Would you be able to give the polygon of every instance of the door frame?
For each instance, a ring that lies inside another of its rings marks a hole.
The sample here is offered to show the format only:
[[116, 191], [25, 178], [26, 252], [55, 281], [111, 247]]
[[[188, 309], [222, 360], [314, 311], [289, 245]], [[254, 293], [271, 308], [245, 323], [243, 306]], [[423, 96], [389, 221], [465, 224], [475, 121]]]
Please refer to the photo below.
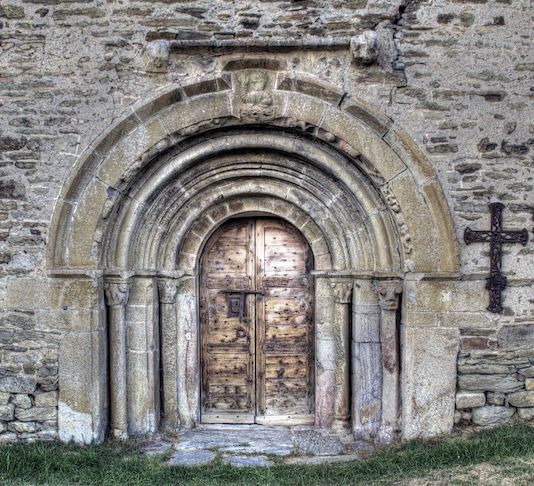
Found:
[[[253, 222], [253, 232], [252, 243], [254, 259], [252, 264], [254, 279], [254, 287], [257, 287], [258, 265], [256, 224], [257, 220], [275, 220], [289, 227], [297, 233], [307, 248], [307, 257], [311, 258], [311, 266], [306, 265], [306, 273], [310, 280], [310, 295], [312, 299], [311, 324], [311, 336], [309, 344], [310, 365], [308, 370], [309, 374], [310, 386], [313, 391], [313, 400], [316, 400], [317, 365], [316, 354], [316, 324], [315, 320], [316, 312], [316, 285], [314, 257], [310, 243], [298, 228], [286, 220], [276, 215], [256, 214], [245, 214], [227, 219], [217, 226], [206, 239], [199, 252], [196, 279], [197, 298], [199, 382], [198, 403], [198, 420], [200, 424], [241, 424], [278, 425], [282, 426], [293, 425], [314, 425], [316, 421], [316, 403], [312, 404], [312, 413], [296, 415], [260, 415], [258, 397], [260, 384], [258, 378], [258, 357], [264, 357], [263, 353], [258, 351], [261, 342], [257, 339], [258, 331], [258, 300], [264, 297], [257, 295], [247, 298], [248, 313], [252, 322], [251, 327], [251, 343], [254, 350], [252, 379], [253, 397], [252, 414], [241, 413], [207, 414], [203, 412], [203, 389], [205, 364], [203, 360], [204, 348], [203, 340], [205, 335], [202, 331], [203, 315], [201, 308], [201, 303], [203, 298], [202, 287], [203, 268], [202, 263], [203, 258], [210, 244], [220, 231], [229, 223], [241, 220]], [[232, 422], [228, 421], [231, 416]]]

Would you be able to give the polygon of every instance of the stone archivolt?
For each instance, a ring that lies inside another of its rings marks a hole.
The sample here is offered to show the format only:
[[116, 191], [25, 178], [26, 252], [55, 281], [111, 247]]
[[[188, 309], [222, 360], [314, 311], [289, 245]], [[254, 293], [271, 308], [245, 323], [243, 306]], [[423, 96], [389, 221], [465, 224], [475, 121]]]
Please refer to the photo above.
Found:
[[[267, 215], [283, 218], [298, 228], [311, 246], [316, 266], [317, 398], [316, 424], [328, 428], [351, 415], [356, 436], [369, 440], [392, 440], [398, 430], [398, 361], [395, 314], [384, 308], [380, 318], [378, 296], [369, 286], [370, 278], [390, 278], [412, 270], [423, 273], [452, 272], [458, 269], [457, 247], [450, 217], [434, 173], [415, 146], [387, 118], [354, 99], [312, 79], [269, 70], [245, 69], [170, 90], [140, 107], [90, 147], [67, 182], [55, 210], [48, 257], [49, 271], [55, 279], [132, 273], [130, 296], [125, 314], [108, 311], [108, 319], [129, 335], [119, 341], [110, 333], [110, 346], [121, 363], [128, 342], [128, 374], [115, 379], [122, 390], [111, 389], [110, 403], [129, 416], [124, 426], [122, 414], [114, 415], [119, 435], [155, 432], [160, 414], [167, 429], [192, 426], [199, 421], [199, 402], [197, 288], [198, 263], [205, 242], [221, 224], [232, 217]], [[85, 419], [82, 440], [101, 438], [105, 426], [105, 393], [96, 404], [91, 398], [74, 402], [65, 394], [83, 386], [84, 369], [60, 375], [60, 437], [73, 438], [72, 416]], [[350, 405], [349, 381], [351, 285], [360, 288], [352, 304], [358, 306], [356, 322], [372, 323], [371, 337], [360, 337], [351, 353], [369, 353], [371, 367], [355, 367], [366, 377], [353, 379], [354, 386], [361, 385], [360, 408]], [[91, 346], [104, 353], [104, 315], [101, 311]], [[163, 397], [159, 404], [157, 347], [161, 346]], [[106, 370], [91, 375], [92, 387], [105, 387]], [[97, 309], [104, 308], [100, 285], [93, 286]], [[377, 394], [392, 400], [393, 406], [376, 406]], [[68, 403], [68, 414], [61, 416], [62, 402]], [[385, 375], [382, 383], [364, 381]], [[381, 342], [379, 327], [387, 330]], [[365, 386], [373, 398], [369, 403]]]

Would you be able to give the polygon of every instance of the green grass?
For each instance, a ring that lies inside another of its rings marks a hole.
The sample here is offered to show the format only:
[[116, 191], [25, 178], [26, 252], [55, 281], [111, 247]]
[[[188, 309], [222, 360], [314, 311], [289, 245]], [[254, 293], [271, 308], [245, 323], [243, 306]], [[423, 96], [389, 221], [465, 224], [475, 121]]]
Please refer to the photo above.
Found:
[[246, 485], [301, 486], [322, 485], [335, 486], [348, 485], [399, 484], [406, 481], [417, 484], [534, 484], [534, 428], [526, 426], [513, 426], [479, 432], [470, 436], [431, 441], [412, 441], [401, 446], [382, 449], [366, 459], [353, 462], [312, 466], [302, 466], [277, 464], [271, 468], [253, 468], [235, 469], [218, 460], [207, 466], [189, 468], [166, 466], [162, 457], [146, 458], [135, 445], [111, 443], [98, 446], [83, 447], [53, 443], [0, 445], [0, 484], [13, 485], [45, 484], [50, 485], [192, 485]]

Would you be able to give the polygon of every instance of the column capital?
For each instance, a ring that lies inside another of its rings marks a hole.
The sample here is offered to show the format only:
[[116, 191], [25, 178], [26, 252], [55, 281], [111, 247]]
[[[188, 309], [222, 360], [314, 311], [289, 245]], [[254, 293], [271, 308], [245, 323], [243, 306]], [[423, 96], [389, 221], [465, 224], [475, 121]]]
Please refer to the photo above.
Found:
[[161, 277], [157, 279], [158, 292], [160, 303], [167, 304], [175, 304], [176, 300], [176, 297], [180, 283], [180, 278], [167, 278], [169, 277], [161, 278]]
[[401, 280], [373, 280], [373, 287], [378, 296], [380, 308], [383, 310], [390, 310], [392, 311], [397, 309], [399, 301], [398, 297], [402, 292], [403, 285]]
[[330, 285], [333, 291], [336, 303], [345, 304], [350, 304], [352, 300], [352, 296], [353, 284], [352, 280], [333, 280]]
[[126, 305], [128, 301], [131, 282], [128, 278], [116, 277], [106, 277], [104, 281], [104, 292], [107, 305], [111, 307], [124, 306]]

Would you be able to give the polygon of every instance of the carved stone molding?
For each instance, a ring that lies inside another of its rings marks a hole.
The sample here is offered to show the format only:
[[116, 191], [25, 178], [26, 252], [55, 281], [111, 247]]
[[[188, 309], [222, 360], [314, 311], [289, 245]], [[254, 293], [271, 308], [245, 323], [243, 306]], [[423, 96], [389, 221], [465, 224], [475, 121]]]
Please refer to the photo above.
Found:
[[111, 307], [124, 306], [127, 304], [129, 296], [130, 284], [131, 284], [129, 280], [120, 278], [107, 278], [104, 283], [104, 289], [106, 304]]
[[179, 280], [175, 279], [165, 278], [159, 278], [157, 281], [159, 298], [160, 302], [166, 304], [173, 304], [175, 303], [179, 285]]
[[331, 287], [332, 287], [336, 303], [345, 304], [350, 304], [352, 300], [352, 296], [353, 284], [351, 281], [336, 281], [331, 283]]
[[397, 280], [378, 280], [373, 282], [373, 287], [378, 295], [380, 308], [383, 310], [395, 310], [398, 308], [399, 300], [399, 296], [402, 292], [402, 282]]

